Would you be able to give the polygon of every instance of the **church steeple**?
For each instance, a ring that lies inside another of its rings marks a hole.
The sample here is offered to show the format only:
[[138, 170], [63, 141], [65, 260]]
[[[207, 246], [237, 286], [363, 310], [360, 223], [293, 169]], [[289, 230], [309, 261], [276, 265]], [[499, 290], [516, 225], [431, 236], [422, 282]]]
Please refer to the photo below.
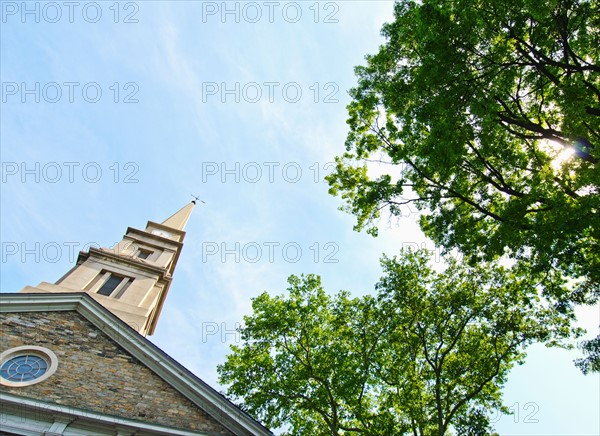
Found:
[[192, 211], [196, 203], [195, 201], [192, 201], [189, 203], [174, 214], [162, 222], [163, 225], [172, 228], [179, 230], [183, 230], [188, 221]]
[[38, 292], [85, 292], [140, 333], [144, 335], [152, 335], [171, 284], [173, 273], [183, 245], [185, 226], [196, 203], [192, 201], [160, 224], [149, 220], [144, 231], [129, 227], [122, 240], [111, 248], [91, 248], [86, 252], [80, 252], [76, 265], [66, 274], [54, 284], [42, 282], [36, 287], [27, 287], [20, 291], [29, 293]]

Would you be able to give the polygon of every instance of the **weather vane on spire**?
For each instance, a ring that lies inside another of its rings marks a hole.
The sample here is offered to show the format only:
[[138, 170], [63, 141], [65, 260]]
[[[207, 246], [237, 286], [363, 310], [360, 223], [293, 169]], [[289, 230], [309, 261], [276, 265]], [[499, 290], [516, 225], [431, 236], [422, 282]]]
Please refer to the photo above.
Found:
[[199, 197], [192, 194], [190, 195], [195, 199], [192, 201], [195, 205], [197, 200], [198, 201], [199, 201], [203, 203], [204, 204], [205, 204], [207, 203], [199, 198]]

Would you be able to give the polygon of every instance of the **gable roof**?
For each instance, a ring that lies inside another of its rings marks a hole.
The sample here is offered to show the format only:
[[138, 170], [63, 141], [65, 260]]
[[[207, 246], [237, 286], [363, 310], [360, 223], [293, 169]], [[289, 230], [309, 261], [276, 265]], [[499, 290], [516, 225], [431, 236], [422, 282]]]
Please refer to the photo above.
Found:
[[151, 342], [105, 308], [84, 292], [68, 293], [0, 293], [0, 313], [21, 312], [75, 311], [105, 333], [114, 341], [189, 400], [207, 413], [216, 421], [237, 435], [273, 435], [268, 429], [251, 417], [206, 383], [192, 373]]

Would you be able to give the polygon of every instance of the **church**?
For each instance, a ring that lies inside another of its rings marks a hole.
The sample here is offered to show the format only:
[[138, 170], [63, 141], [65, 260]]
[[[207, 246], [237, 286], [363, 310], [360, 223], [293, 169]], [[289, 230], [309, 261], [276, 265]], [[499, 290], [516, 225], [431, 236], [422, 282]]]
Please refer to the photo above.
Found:
[[168, 355], [146, 338], [154, 332], [172, 280], [174, 271], [183, 246], [184, 228], [195, 205], [193, 201], [159, 224], [149, 220], [144, 231], [129, 227], [122, 240], [112, 248], [91, 248], [86, 252], [80, 252], [75, 266], [54, 284], [43, 282], [36, 286], [27, 286], [17, 293], [0, 293], [0, 435], [116, 435], [120, 436], [181, 435], [273, 435], [270, 431]]

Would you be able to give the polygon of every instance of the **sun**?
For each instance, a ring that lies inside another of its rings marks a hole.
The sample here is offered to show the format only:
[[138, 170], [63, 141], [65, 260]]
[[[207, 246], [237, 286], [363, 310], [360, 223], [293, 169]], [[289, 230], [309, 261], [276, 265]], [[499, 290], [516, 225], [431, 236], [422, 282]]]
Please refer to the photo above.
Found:
[[540, 149], [549, 156], [552, 160], [551, 166], [555, 170], [559, 170], [563, 167], [565, 163], [569, 161], [575, 153], [575, 150], [573, 146], [566, 146], [557, 142], [552, 140], [547, 140], [545, 139], [540, 141]]

